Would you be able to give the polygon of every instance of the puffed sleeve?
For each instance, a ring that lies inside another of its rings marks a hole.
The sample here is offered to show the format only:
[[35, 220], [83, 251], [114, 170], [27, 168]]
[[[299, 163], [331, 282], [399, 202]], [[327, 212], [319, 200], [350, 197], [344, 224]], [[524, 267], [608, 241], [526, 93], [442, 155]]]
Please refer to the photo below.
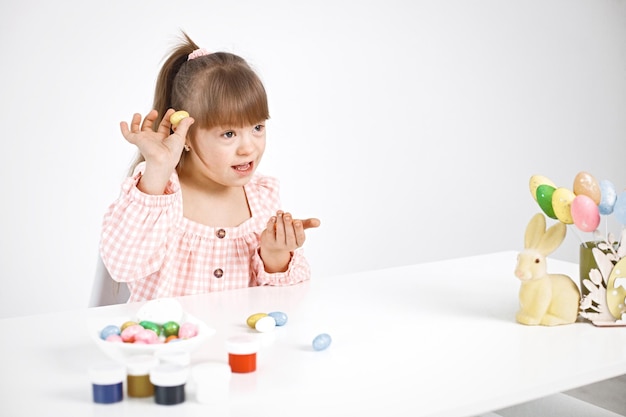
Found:
[[305, 256], [302, 248], [299, 248], [294, 251], [286, 272], [271, 273], [265, 272], [263, 262], [259, 254], [259, 251], [255, 251], [253, 258], [252, 263], [256, 276], [256, 285], [261, 286], [265, 285], [280, 286], [292, 285], [309, 280], [311, 275], [310, 266]]
[[145, 167], [145, 162], [136, 168], [134, 173], [123, 182], [120, 195], [117, 200], [110, 205], [104, 216], [100, 244], [100, 253], [104, 264], [113, 279], [120, 282], [128, 282], [141, 279], [159, 270], [165, 256], [167, 243], [167, 238], [173, 227], [182, 216], [182, 198], [178, 179], [174, 171], [163, 195], [149, 195], [142, 192], [136, 187]]
[[[303, 248], [298, 248], [293, 253], [286, 272], [270, 273], [266, 272], [262, 258], [260, 257], [258, 249], [254, 251], [251, 262], [252, 275], [252, 284], [259, 286], [267, 285], [282, 286], [296, 284], [310, 279], [311, 272], [309, 263], [305, 257]], [[258, 204], [260, 205], [260, 212], [263, 213], [262, 225], [263, 229], [270, 217], [275, 214], [277, 210], [281, 209], [280, 192], [279, 182], [276, 178], [269, 176], [262, 176], [256, 179]], [[262, 231], [263, 230], [259, 230], [259, 236]]]

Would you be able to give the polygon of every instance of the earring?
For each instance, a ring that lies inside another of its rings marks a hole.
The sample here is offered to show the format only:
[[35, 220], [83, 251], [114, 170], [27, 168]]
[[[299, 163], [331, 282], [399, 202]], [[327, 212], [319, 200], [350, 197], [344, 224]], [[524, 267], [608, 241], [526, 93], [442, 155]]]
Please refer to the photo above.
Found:
[[185, 144], [184, 147], [185, 151], [188, 152], [191, 150], [190, 146], [187, 144]]

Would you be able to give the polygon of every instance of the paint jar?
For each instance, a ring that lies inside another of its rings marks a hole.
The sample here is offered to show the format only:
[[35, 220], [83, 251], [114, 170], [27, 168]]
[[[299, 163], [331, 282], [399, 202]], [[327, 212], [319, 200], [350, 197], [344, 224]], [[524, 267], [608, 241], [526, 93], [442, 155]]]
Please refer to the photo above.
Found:
[[126, 370], [124, 365], [116, 362], [104, 362], [91, 366], [88, 370], [89, 378], [92, 384], [92, 395], [94, 403], [107, 404], [116, 403], [123, 400], [123, 382], [126, 377]]
[[136, 397], [140, 398], [154, 396], [154, 387], [149, 378], [150, 370], [159, 365], [159, 361], [154, 355], [137, 355], [129, 358], [126, 362], [127, 384], [127, 393], [129, 397]]
[[232, 373], [229, 365], [225, 363], [213, 362], [205, 362], [193, 366], [191, 369], [192, 378], [196, 385], [196, 399], [199, 403], [206, 404], [217, 404], [225, 402], [229, 394], [229, 385]]
[[247, 335], [239, 335], [228, 338], [225, 343], [225, 346], [228, 353], [229, 364], [233, 373], [246, 373], [256, 371], [256, 359], [257, 353], [260, 347], [260, 344], [257, 338]]
[[188, 373], [188, 368], [178, 364], [168, 363], [158, 365], [150, 370], [150, 381], [154, 386], [154, 395], [155, 403], [163, 405], [173, 405], [185, 402], [185, 385], [187, 381]]

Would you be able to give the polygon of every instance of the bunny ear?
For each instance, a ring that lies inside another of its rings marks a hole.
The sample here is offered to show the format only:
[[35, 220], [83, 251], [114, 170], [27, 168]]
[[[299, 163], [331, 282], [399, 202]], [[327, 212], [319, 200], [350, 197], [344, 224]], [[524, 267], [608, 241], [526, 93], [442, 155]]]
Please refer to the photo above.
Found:
[[525, 234], [524, 243], [524, 248], [526, 249], [537, 248], [540, 243], [542, 238], [545, 234], [546, 224], [545, 216], [541, 213], [537, 213], [532, 217], [527, 226]]
[[544, 235], [536, 249], [545, 256], [553, 252], [562, 242], [565, 238], [566, 234], [566, 228], [565, 224], [559, 222], [551, 226]]

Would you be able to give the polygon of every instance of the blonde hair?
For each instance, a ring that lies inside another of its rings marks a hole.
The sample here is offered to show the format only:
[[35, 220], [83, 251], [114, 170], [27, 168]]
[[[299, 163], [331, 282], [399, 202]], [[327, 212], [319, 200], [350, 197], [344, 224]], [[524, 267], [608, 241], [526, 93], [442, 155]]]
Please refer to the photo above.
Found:
[[[268, 101], [265, 89], [260, 79], [244, 59], [234, 54], [225, 52], [214, 52], [188, 60], [189, 55], [199, 48], [184, 31], [182, 42], [172, 50], [161, 68], [156, 83], [153, 106], [161, 118], [170, 107], [176, 110], [186, 110], [195, 121], [188, 133], [193, 139], [198, 128], [211, 128], [217, 126], [230, 126], [239, 127], [260, 122], [269, 119]], [[137, 165], [144, 160], [143, 156], [139, 153], [131, 167], [131, 173]], [[182, 152], [177, 168], [181, 166], [186, 153]], [[158, 129], [158, 123], [154, 123], [153, 129]]]

